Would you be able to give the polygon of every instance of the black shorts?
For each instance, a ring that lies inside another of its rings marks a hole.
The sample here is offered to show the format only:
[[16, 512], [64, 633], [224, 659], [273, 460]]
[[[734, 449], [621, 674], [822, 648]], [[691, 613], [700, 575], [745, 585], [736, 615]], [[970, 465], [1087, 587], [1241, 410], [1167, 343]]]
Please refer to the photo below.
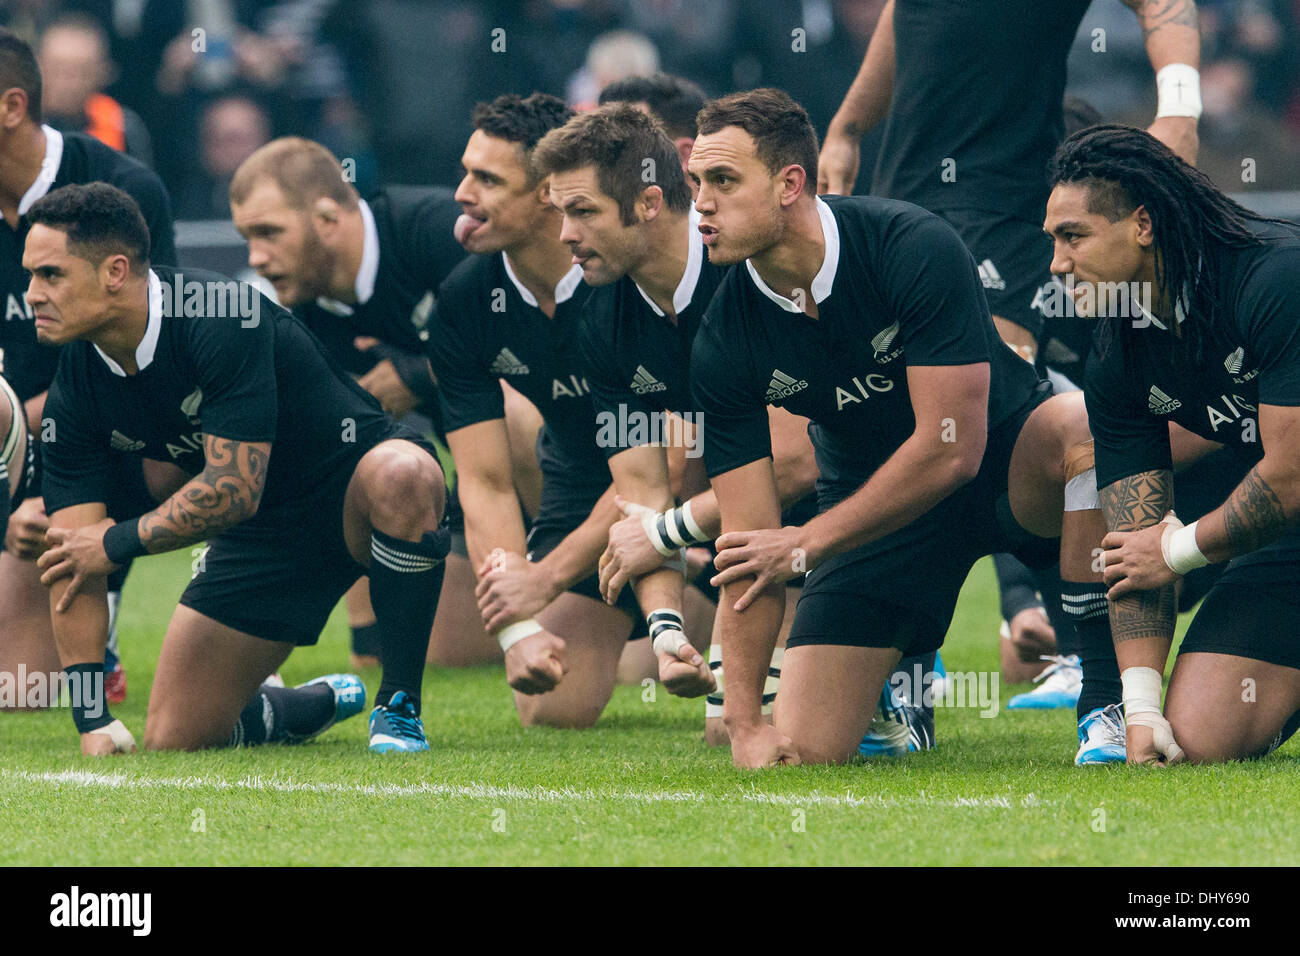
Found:
[[1023, 327], [1041, 341], [1045, 314], [1035, 305], [1040, 290], [1052, 282], [1050, 268], [1052, 245], [1042, 232], [1042, 224], [972, 209], [938, 210], [934, 211], [952, 225], [975, 258], [991, 313]]
[[[538, 511], [527, 537], [528, 558], [539, 561], [548, 554], [570, 533], [583, 523], [613, 480], [603, 456], [589, 463], [581, 463], [571, 460], [543, 428], [538, 436], [537, 451], [543, 480]], [[621, 592], [616, 606], [633, 619], [634, 625], [630, 640], [648, 636], [648, 628], [630, 583]], [[598, 575], [594, 574], [570, 586], [569, 591], [602, 602]]]
[[1178, 653], [1206, 652], [1232, 655], [1300, 669], [1300, 531], [1293, 531], [1267, 546], [1232, 560], [1209, 591], [1186, 632]]
[[883, 538], [826, 561], [807, 575], [787, 646], [819, 644], [898, 648], [905, 656], [930, 652], [940, 647], [949, 626], [961, 588], [972, 566], [982, 556], [1007, 551], [1032, 568], [1049, 567], [1059, 559], [1059, 539], [1037, 538], [1019, 526], [1012, 517], [1007, 494], [1008, 467], [1017, 438], [1031, 412], [1051, 395], [1050, 386], [1044, 382], [1019, 412], [989, 435], [983, 463], [977, 477], [907, 526]]
[[[309, 493], [258, 513], [213, 539], [205, 550], [194, 549], [193, 577], [180, 599], [180, 603], [229, 627], [260, 638], [300, 645], [314, 645], [328, 618], [341, 597], [366, 570], [348, 552], [343, 531], [343, 508], [346, 491], [357, 464], [369, 449], [363, 451]], [[403, 438], [421, 447], [437, 461], [436, 450], [421, 436], [400, 426], [380, 440]]]

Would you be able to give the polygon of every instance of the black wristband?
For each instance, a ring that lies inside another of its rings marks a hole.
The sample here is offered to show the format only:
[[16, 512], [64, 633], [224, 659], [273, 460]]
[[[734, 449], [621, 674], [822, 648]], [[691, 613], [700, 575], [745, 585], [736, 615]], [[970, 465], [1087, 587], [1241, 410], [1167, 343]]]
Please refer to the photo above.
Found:
[[136, 557], [143, 556], [148, 553], [140, 540], [138, 527], [141, 519], [137, 517], [114, 525], [107, 530], [103, 538], [103, 547], [108, 558], [115, 564], [121, 566], [128, 564]]

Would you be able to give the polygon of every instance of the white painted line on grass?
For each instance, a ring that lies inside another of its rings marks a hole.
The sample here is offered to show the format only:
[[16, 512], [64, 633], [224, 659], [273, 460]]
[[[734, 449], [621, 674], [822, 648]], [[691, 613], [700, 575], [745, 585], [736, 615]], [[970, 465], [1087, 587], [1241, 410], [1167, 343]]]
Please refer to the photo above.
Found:
[[315, 793], [357, 796], [402, 797], [428, 796], [558, 803], [579, 802], [684, 803], [738, 800], [749, 803], [794, 807], [829, 806], [886, 808], [923, 806], [930, 807], [1007, 809], [1040, 807], [1047, 804], [1032, 793], [1018, 797], [1010, 795], [940, 798], [923, 793], [908, 797], [821, 793], [783, 794], [754, 791], [732, 792], [597, 790], [585, 789], [501, 786], [479, 783], [461, 785], [430, 783], [412, 785], [305, 782], [248, 775], [235, 780], [194, 776], [162, 778], [132, 776], [124, 773], [75, 770], [56, 772], [35, 772], [0, 770], [0, 778], [38, 784], [135, 790], [199, 790], [203, 789], [268, 791], [286, 793]]

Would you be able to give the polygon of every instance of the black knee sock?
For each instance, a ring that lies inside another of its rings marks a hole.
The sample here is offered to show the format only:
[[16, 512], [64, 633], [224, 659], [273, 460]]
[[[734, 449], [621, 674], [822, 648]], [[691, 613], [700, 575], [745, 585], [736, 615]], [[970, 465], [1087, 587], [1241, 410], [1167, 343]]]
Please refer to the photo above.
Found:
[[1062, 582], [1062, 602], [1065, 613], [1074, 623], [1083, 672], [1082, 692], [1077, 706], [1077, 715], [1080, 719], [1094, 709], [1121, 702], [1122, 690], [1118, 666], [1110, 626], [1105, 584]]
[[372, 534], [371, 564], [369, 572], [371, 601], [378, 622], [383, 670], [381, 685], [375, 699], [375, 705], [386, 705], [397, 691], [406, 691], [419, 712], [422, 681], [430, 634], [445, 570], [444, 560], [449, 550], [450, 536], [444, 527], [427, 533], [417, 542], [402, 540], [376, 530]]
[[887, 686], [896, 689], [904, 689], [909, 704], [922, 707], [928, 713], [933, 713], [933, 701], [932, 696], [928, 701], [925, 692], [932, 682], [936, 655], [936, 650], [926, 653], [906, 656], [901, 659], [887, 680]]
[[1066, 615], [1062, 603], [1062, 592], [1064, 588], [1074, 586], [1064, 584], [1061, 579], [1058, 564], [1047, 568], [1033, 571], [1033, 577], [1046, 614], [1056, 633], [1057, 647], [1057, 654], [1064, 656], [1080, 654], [1077, 634], [1072, 618]]
[[380, 631], [378, 623], [373, 623], [369, 625], [351, 627], [351, 647], [352, 653], [358, 656], [370, 656], [378, 658], [382, 661], [381, 652]]
[[334, 717], [335, 709], [334, 691], [327, 684], [321, 683], [299, 688], [284, 688], [263, 684], [242, 711], [229, 742], [230, 746], [249, 746], [305, 738], [319, 731]]

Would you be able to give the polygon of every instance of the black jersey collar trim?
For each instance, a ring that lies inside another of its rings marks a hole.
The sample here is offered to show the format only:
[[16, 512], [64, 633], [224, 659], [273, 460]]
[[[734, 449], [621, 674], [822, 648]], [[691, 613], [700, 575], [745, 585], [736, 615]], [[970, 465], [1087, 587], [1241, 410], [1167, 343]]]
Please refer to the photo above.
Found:
[[[148, 275], [148, 315], [146, 331], [135, 353], [138, 371], [142, 371], [153, 361], [161, 330], [162, 304], [162, 292], [159, 277], [151, 268]], [[121, 377], [127, 377], [126, 372], [97, 345], [93, 346], [112, 373]]]
[[[701, 272], [704, 253], [703, 240], [698, 228], [700, 216], [692, 204], [688, 213], [688, 259], [682, 278], [674, 292], [672, 301], [674, 313], [679, 315], [691, 305]], [[663, 317], [664, 313], [647, 293], [633, 280], [638, 291], [657, 316]]]
[[[840, 239], [838, 227], [832, 210], [819, 196], [815, 200], [821, 224], [825, 246], [823, 264], [810, 284], [814, 302], [819, 304], [828, 297], [832, 289], [837, 272], [840, 249]], [[802, 314], [802, 309], [791, 300], [773, 291], [759, 275], [751, 260], [746, 259], [745, 264], [749, 274], [759, 291], [786, 311]]]
[[47, 125], [42, 125], [41, 129], [45, 135], [45, 153], [40, 172], [35, 180], [22, 197], [18, 207], [18, 216], [24, 216], [36, 202], [48, 193], [57, 177], [62, 159], [64, 143], [62, 133]]
[[[556, 285], [554, 292], [555, 302], [557, 306], [563, 303], [572, 297], [582, 280], [583, 273], [580, 265], [574, 264]], [[538, 300], [523, 284], [518, 278], [512, 268], [508, 257], [503, 250], [501, 255], [506, 275], [515, 287], [526, 304], [535, 308], [539, 306]]]

